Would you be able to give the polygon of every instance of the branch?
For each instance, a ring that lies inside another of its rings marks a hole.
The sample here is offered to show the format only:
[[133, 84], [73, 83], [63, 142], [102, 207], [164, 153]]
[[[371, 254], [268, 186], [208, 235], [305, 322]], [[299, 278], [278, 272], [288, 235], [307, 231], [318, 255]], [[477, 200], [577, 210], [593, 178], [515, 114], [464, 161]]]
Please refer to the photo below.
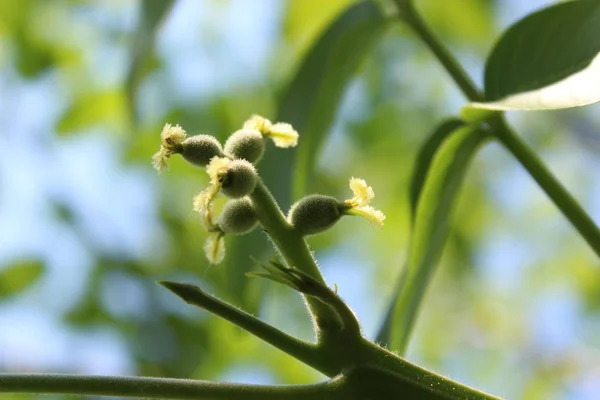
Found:
[[600, 230], [593, 220], [576, 200], [558, 180], [554, 176], [535, 152], [530, 149], [527, 145], [510, 127], [500, 115], [496, 115], [496, 117], [491, 121], [495, 134], [498, 139], [513, 155], [528, 172], [551, 199], [557, 207], [576, 229], [596, 254], [600, 258]]
[[462, 385], [444, 378], [439, 379], [430, 375], [423, 375], [410, 378], [380, 367], [366, 365], [352, 368], [344, 373], [348, 388], [344, 389], [352, 393], [359, 399], [396, 399], [396, 398], [425, 400], [458, 399], [483, 400], [501, 400], [500, 398], [490, 395], [473, 388]]
[[484, 96], [480, 93], [467, 73], [453, 56], [446, 46], [438, 39], [425, 22], [415, 8], [412, 0], [394, 0], [399, 13], [400, 18], [406, 22], [426, 45], [450, 75], [454, 81], [469, 100], [475, 102], [479, 102], [484, 101]]
[[[493, 112], [491, 122], [493, 129], [493, 134], [502, 144], [521, 164], [528, 172], [551, 200], [591, 247], [596, 254], [600, 257], [600, 229], [575, 199], [553, 175], [533, 150], [511, 130], [505, 120], [501, 118], [502, 112]], [[462, 91], [470, 101], [477, 102], [485, 101], [484, 97], [478, 90], [465, 71], [448, 50], [425, 23], [415, 8], [412, 0], [395, 0], [400, 16], [413, 30], [427, 46], [445, 68]]]
[[[276, 201], [260, 179], [254, 191], [250, 196], [260, 223], [267, 233], [288, 267], [294, 267], [309, 275], [318, 282], [325, 286], [325, 282], [303, 236], [298, 233], [287, 221]], [[310, 311], [314, 318], [317, 337], [332, 331], [338, 331], [342, 329], [342, 325], [336, 313], [328, 306], [320, 301], [309, 297], [307, 301]]]
[[294, 230], [292, 226], [288, 223], [285, 216], [277, 204], [272, 195], [260, 179], [254, 191], [250, 196], [253, 202], [259, 220], [261, 224], [266, 231], [286, 262], [308, 274], [321, 283], [325, 283], [317, 265], [303, 237]]
[[139, 377], [91, 376], [53, 374], [0, 374], [0, 393], [25, 393], [133, 397], [138, 398], [191, 399], [200, 400], [205, 399], [282, 400], [291, 399], [306, 400], [318, 398], [335, 400], [342, 399], [341, 386], [341, 378], [335, 378], [318, 384], [300, 385], [257, 385], [182, 379]]
[[164, 281], [157, 282], [168, 289], [187, 303], [206, 310], [225, 319], [288, 354], [325, 374], [336, 374], [339, 370], [332, 369], [330, 362], [320, 355], [316, 346], [296, 338], [227, 303], [202, 291], [199, 287], [189, 284]]
[[[600, 230], [593, 220], [575, 199], [550, 171], [536, 153], [516, 134], [512, 130], [502, 116], [502, 112], [491, 112], [488, 121], [492, 128], [492, 133], [496, 138], [519, 162], [542, 189], [549, 198], [576, 229], [599, 257], [600, 255]], [[464, 94], [471, 101], [478, 102], [486, 100], [462, 67], [420, 16], [414, 5], [412, 0], [393, 0], [399, 13], [399, 17], [411, 28], [441, 63]]]

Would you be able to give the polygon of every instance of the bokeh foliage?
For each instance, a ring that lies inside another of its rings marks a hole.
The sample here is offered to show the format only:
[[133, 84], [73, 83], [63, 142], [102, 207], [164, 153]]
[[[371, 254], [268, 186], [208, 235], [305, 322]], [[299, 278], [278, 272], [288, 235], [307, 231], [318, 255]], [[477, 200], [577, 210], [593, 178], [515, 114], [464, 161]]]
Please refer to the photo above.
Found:
[[[158, 147], [158, 135], [164, 122], [178, 123], [193, 133], [209, 132], [223, 139], [253, 113], [295, 123], [300, 131], [300, 147], [292, 154], [270, 147], [259, 169], [285, 208], [306, 190], [347, 198], [349, 176], [364, 177], [377, 193], [377, 205], [388, 217], [381, 233], [355, 219], [342, 220], [335, 229], [310, 240], [328, 280], [339, 284], [340, 292], [356, 310], [371, 338], [375, 335], [405, 259], [411, 222], [410, 175], [420, 147], [442, 119], [458, 111], [465, 101], [430, 54], [400, 24], [391, 24], [375, 11], [356, 13], [357, 24], [341, 42], [330, 24], [353, 3], [296, 0], [259, 2], [275, 17], [254, 24], [272, 24], [258, 73], [247, 79], [241, 49], [253, 46], [253, 31], [231, 23], [232, 14], [248, 7], [243, 1], [190, 3], [151, 2], [7, 0], [0, 2], [0, 61], [7, 94], [46, 84], [39, 107], [22, 113], [52, 113], [37, 146], [50, 158], [80, 142], [107, 143], [110, 155], [102, 154], [118, 175], [127, 175], [148, 189], [140, 192], [135, 185], [99, 185], [100, 202], [92, 203], [84, 197], [58, 195], [52, 186], [63, 187], [60, 170], [46, 185], [43, 200], [52, 209], [35, 227], [50, 237], [67, 232], [75, 236], [90, 262], [82, 281], [52, 278], [63, 267], [41, 246], [5, 247], [0, 274], [39, 259], [46, 273], [21, 295], [5, 301], [18, 310], [19, 300], [50, 313], [64, 330], [88, 333], [104, 329], [115, 333], [122, 343], [130, 374], [217, 379], [251, 379], [290, 383], [313, 382], [321, 377], [303, 365], [223, 321], [180, 303], [153, 282], [162, 278], [193, 281], [221, 297], [301, 337], [310, 337], [310, 325], [297, 294], [244, 276], [253, 267], [249, 257], [268, 258], [272, 251], [261, 231], [242, 238], [228, 238], [225, 264], [209, 268], [201, 248], [205, 234], [191, 208], [191, 198], [206, 182], [205, 172], [174, 159], [169, 172], [156, 177], [148, 160]], [[584, 395], [587, 381], [598, 377], [598, 364], [585, 355], [598, 346], [600, 283], [595, 257], [515, 162], [497, 145], [489, 145], [475, 157], [466, 177], [441, 265], [427, 296], [408, 357], [425, 366], [498, 395], [532, 399]], [[591, 171], [598, 154], [581, 146], [578, 126], [598, 126], [598, 118], [585, 111], [565, 111], [551, 115], [515, 116], [515, 123], [584, 205], [597, 203], [600, 183]], [[418, 8], [479, 81], [484, 58], [501, 29], [517, 18], [503, 1], [474, 0], [421, 0]], [[195, 72], [222, 83], [190, 95], [178, 75], [181, 64], [194, 61], [189, 54], [175, 54], [170, 48], [213, 55], [224, 46], [231, 46], [219, 65]], [[119, 225], [96, 231], [87, 224], [104, 222], [87, 216], [111, 207], [122, 210], [144, 242], [133, 250], [103, 236], [121, 237]], [[578, 327], [563, 332], [546, 319], [556, 306]], [[44, 303], [64, 292], [79, 293], [61, 310], [46, 310]], [[34, 362], [5, 359], [0, 350], [0, 370], [41, 368]], [[4, 146], [36, 132], [5, 130]], [[72, 169], [88, 160], [88, 153], [73, 153]], [[54, 372], [87, 371], [74, 363]], [[304, 75], [295, 75], [313, 56], [317, 59]], [[136, 209], [140, 196], [149, 204], [146, 213]], [[206, 13], [195, 18], [181, 15], [191, 10]], [[194, 21], [198, 26], [173, 27], [181, 21]], [[340, 48], [355, 48], [350, 59]], [[2, 299], [12, 292], [0, 285]], [[333, 63], [319, 68], [321, 58]]]

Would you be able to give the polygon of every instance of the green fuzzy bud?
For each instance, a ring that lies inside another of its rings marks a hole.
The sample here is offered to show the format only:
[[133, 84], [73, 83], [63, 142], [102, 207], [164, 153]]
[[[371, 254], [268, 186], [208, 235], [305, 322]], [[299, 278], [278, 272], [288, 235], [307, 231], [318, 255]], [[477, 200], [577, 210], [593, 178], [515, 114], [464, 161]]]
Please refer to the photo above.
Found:
[[222, 178], [221, 192], [227, 197], [237, 199], [245, 196], [253, 192], [258, 180], [258, 176], [255, 167], [248, 161], [241, 159], [231, 161], [228, 166], [226, 174]]
[[288, 216], [288, 221], [297, 231], [303, 235], [310, 235], [325, 231], [331, 227], [341, 218], [342, 214], [340, 211], [341, 204], [336, 198], [329, 196], [317, 194], [313, 194], [305, 197], [296, 202], [290, 209]]
[[246, 197], [240, 198], [242, 199], [229, 200], [224, 206], [219, 218], [219, 226], [222, 231], [227, 234], [238, 235], [246, 234], [253, 230], [258, 225], [258, 220], [252, 203], [250, 199]]
[[201, 167], [203, 167], [207, 165], [213, 157], [222, 155], [223, 153], [222, 147], [218, 140], [214, 137], [209, 135], [201, 134], [202, 135], [191, 136], [187, 138], [180, 144], [176, 150], [177, 153], [181, 154], [183, 158], [192, 164]]
[[225, 153], [232, 158], [237, 159], [244, 159], [252, 163], [255, 163], [259, 161], [263, 154], [265, 149], [265, 141], [263, 135], [258, 130], [252, 129], [242, 129], [233, 133], [227, 140], [224, 147]]

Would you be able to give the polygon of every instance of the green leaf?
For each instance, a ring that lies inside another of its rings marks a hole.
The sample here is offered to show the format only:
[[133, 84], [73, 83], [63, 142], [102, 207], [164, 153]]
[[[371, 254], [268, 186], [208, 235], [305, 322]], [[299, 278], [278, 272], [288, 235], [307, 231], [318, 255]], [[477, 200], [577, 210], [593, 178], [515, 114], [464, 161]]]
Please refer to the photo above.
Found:
[[[403, 354], [406, 349], [422, 298], [441, 256], [447, 237], [451, 214], [456, 196], [473, 155], [484, 141], [487, 135], [475, 125], [460, 126], [459, 120], [448, 120], [437, 128], [421, 150], [414, 173], [411, 194], [418, 202], [413, 211], [413, 228], [407, 263], [403, 271], [384, 322], [376, 340]], [[453, 131], [447, 131], [453, 124], [457, 126]]]
[[35, 283], [42, 275], [45, 269], [42, 263], [36, 260], [25, 260], [12, 265], [7, 268], [0, 271], [0, 300], [7, 297], [15, 295], [23, 291]]
[[288, 0], [286, 3], [286, 11], [282, 26], [285, 40], [291, 47], [297, 51], [299, 57], [303, 56], [313, 42], [329, 24], [329, 23], [351, 4], [354, 0], [340, 0], [329, 2], [324, 2], [321, 0]]
[[487, 60], [485, 71], [485, 92], [487, 103], [475, 103], [477, 107], [499, 110], [530, 110], [559, 109], [587, 105], [600, 101], [600, 2], [596, 0], [580, 0], [561, 3], [531, 14], [510, 27], [495, 46]]
[[110, 131], [119, 131], [124, 125], [124, 121], [126, 121], [125, 104], [121, 90], [111, 89], [109, 90], [83, 93], [74, 99], [72, 103], [65, 111], [59, 120], [56, 128], [59, 134], [64, 136], [96, 125], [100, 125], [108, 127]]
[[298, 270], [284, 266], [283, 264], [276, 260], [272, 260], [267, 263], [263, 263], [253, 258], [254, 263], [263, 269], [265, 271], [251, 271], [246, 273], [246, 277], [257, 278], [265, 278], [290, 287], [295, 290], [301, 291], [302, 281], [303, 276], [299, 270]]
[[438, 0], [421, 0], [413, 2], [418, 5], [420, 12], [428, 22], [447, 42], [462, 43], [469, 43], [469, 46], [477, 46], [477, 48], [486, 45], [481, 49], [486, 50], [489, 45], [485, 43], [487, 38], [491, 37], [495, 33], [493, 21], [495, 8], [493, 2], [466, 0], [440, 1]]
[[131, 61], [126, 80], [125, 88], [128, 102], [133, 116], [135, 113], [135, 96], [140, 84], [143, 79], [151, 69], [151, 64], [156, 33], [161, 23], [166, 17], [174, 4], [174, 0], [143, 0], [141, 3], [141, 13], [140, 22], [132, 42], [131, 51]]
[[[304, 194], [307, 181], [310, 177], [316, 156], [333, 122], [340, 102], [347, 84], [354, 75], [375, 41], [387, 25], [387, 20], [377, 5], [370, 1], [363, 1], [352, 5], [341, 14], [327, 29], [308, 52], [296, 74], [281, 98], [277, 120], [291, 123], [300, 134], [299, 145], [296, 154], [296, 175], [292, 180], [296, 197]], [[287, 154], [281, 157], [277, 170], [272, 172], [280, 175], [287, 172], [290, 177], [294, 160]]]
[[452, 132], [464, 125], [464, 122], [457, 118], [453, 118], [442, 122], [428, 138], [422, 146], [416, 158], [415, 167], [411, 177], [409, 193], [409, 198], [411, 210], [411, 218], [414, 220], [416, 213], [418, 202], [428, 173], [435, 156], [442, 143], [449, 137]]

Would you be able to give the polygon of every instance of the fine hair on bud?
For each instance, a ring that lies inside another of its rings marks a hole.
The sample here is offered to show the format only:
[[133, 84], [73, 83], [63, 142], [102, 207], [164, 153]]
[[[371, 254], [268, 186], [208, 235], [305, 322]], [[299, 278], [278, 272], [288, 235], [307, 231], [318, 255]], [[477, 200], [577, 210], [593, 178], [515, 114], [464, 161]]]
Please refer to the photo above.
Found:
[[242, 129], [235, 132], [229, 137], [225, 143], [224, 150], [227, 155], [235, 159], [244, 159], [252, 163], [258, 162], [261, 158], [265, 150], [265, 140], [262, 134], [257, 129]]
[[202, 134], [200, 135], [192, 136], [185, 139], [180, 145], [178, 151], [185, 160], [196, 166], [203, 167], [207, 165], [213, 157], [222, 155], [223, 153], [222, 147], [219, 141], [215, 137], [208, 135]]
[[341, 204], [336, 198], [329, 196], [317, 194], [313, 194], [305, 197], [293, 204], [288, 214], [288, 221], [301, 235], [310, 235], [322, 232], [330, 228], [340, 219], [342, 215], [340, 211]]
[[226, 173], [222, 176], [221, 191], [227, 197], [235, 199], [243, 197], [253, 192], [258, 180], [258, 175], [253, 164], [243, 159], [236, 159], [229, 163]]
[[226, 202], [219, 217], [219, 226], [222, 231], [227, 234], [238, 235], [243, 235], [248, 233], [254, 229], [258, 224], [258, 220], [251, 200], [247, 196], [240, 199], [231, 199]]

